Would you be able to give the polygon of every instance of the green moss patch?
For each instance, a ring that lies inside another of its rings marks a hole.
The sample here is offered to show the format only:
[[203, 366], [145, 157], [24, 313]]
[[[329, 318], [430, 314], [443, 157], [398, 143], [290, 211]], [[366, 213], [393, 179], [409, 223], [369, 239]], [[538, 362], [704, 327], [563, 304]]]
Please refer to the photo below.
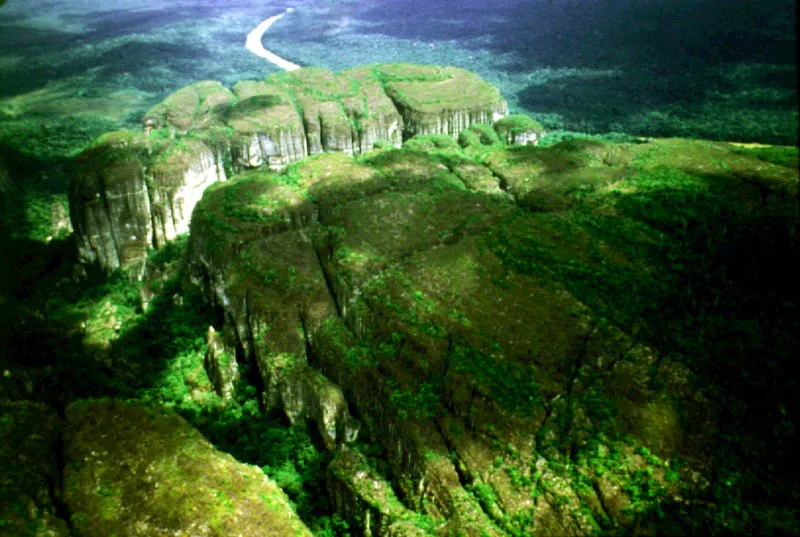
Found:
[[73, 529], [78, 536], [141, 535], [162, 535], [166, 532], [190, 531], [197, 535], [221, 536], [233, 533], [252, 534], [266, 531], [272, 535], [297, 537], [311, 534], [297, 517], [284, 493], [257, 468], [238, 463], [230, 456], [217, 451], [195, 430], [177, 415], [159, 408], [111, 400], [73, 402], [67, 410], [65, 500], [72, 514]]

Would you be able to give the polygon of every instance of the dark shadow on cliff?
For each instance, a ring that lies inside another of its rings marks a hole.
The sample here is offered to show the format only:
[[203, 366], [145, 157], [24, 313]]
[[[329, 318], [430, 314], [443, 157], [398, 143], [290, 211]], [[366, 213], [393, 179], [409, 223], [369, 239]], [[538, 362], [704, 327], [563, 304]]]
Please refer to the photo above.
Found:
[[[648, 196], [629, 195], [616, 204], [623, 214], [665, 235], [663, 246], [656, 248], [647, 241], [640, 244], [612, 219], [586, 215], [581, 226], [596, 240], [635, 254], [638, 260], [658, 269], [646, 278], [559, 259], [557, 255], [538, 260], [560, 268], [551, 272], [580, 300], [647, 343], [664, 356], [675, 358], [696, 374], [718, 413], [719, 427], [713, 440], [711, 485], [702, 497], [716, 506], [708, 513], [696, 505], [663, 505], [664, 512], [687, 522], [690, 533], [716, 533], [729, 522], [732, 534], [756, 533], [768, 514], [761, 502], [792, 511], [800, 497], [793, 460], [798, 447], [795, 423], [800, 413], [797, 397], [797, 377], [789, 374], [800, 351], [800, 319], [796, 314], [800, 298], [795, 267], [800, 266], [800, 242], [796, 236], [797, 216], [792, 214], [793, 199], [788, 194], [750, 192], [756, 206], [749, 209], [731, 199], [742, 193], [724, 191], [731, 185], [730, 176], [707, 175], [702, 178], [718, 186], [717, 195], [669, 187], [648, 192]], [[792, 528], [790, 520], [769, 527]], [[653, 521], [665, 515], [652, 513]]]

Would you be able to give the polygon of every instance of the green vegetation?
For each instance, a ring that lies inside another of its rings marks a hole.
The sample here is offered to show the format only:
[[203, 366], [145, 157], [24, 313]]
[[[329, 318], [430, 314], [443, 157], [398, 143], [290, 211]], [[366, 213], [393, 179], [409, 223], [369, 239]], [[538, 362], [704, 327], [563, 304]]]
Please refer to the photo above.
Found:
[[53, 118], [29, 117], [0, 121], [0, 145], [5, 146], [24, 155], [42, 160], [56, 159], [76, 156], [95, 139], [102, 134], [116, 129], [117, 123], [99, 116], [84, 114]]
[[[320, 536], [346, 535], [363, 522], [333, 515], [324, 472], [333, 458], [316, 429], [295, 425], [263, 405], [263, 383], [282, 383], [310, 360], [315, 380], [336, 379], [360, 421], [370, 467], [396, 486], [414, 524], [429, 531], [442, 522], [441, 512], [454, 508], [470, 531], [486, 527], [515, 536], [562, 526], [595, 532], [712, 533], [796, 530], [797, 487], [791, 480], [795, 380], [785, 374], [798, 352], [794, 265], [797, 259], [797, 149], [554, 132], [537, 147], [508, 147], [491, 125], [473, 125], [458, 136], [426, 135], [409, 138], [402, 149], [384, 148], [359, 157], [325, 154], [288, 165], [281, 173], [251, 171], [208, 189], [194, 214], [192, 248], [208, 266], [194, 267], [193, 279], [214, 290], [214, 306], [188, 278], [186, 237], [150, 255], [144, 281], [134, 283], [124, 272], [105, 278], [73, 274], [67, 230], [53, 235], [46, 222], [53, 198], [22, 188], [27, 226], [3, 238], [23, 268], [10, 285], [16, 308], [9, 316], [0, 394], [40, 399], [62, 408], [80, 398], [114, 396], [174, 409], [219, 448], [264, 470], [285, 490], [303, 520]], [[321, 69], [271, 76], [265, 86], [239, 86], [235, 98], [214, 83], [202, 83], [168, 101], [169, 106], [152, 114], [181, 131], [215, 123], [207, 139], [224, 144], [237, 134], [217, 120], [261, 122], [263, 104], [311, 117], [324, 99], [355, 129], [365, 117], [353, 115], [372, 76], [399, 100], [428, 108], [460, 101], [443, 97], [451, 85], [485, 84], [454, 69], [383, 64], [345, 78]], [[116, 150], [123, 145], [152, 143], [156, 172], [167, 179], [184, 166], [199, 133], [154, 129], [147, 141], [124, 131], [103, 136], [90, 146], [93, 154], [139, 171], [138, 159]], [[203, 366], [209, 324], [238, 340], [223, 356], [243, 369], [232, 401], [216, 396]], [[127, 493], [104, 478], [90, 490], [100, 519], [114, 519]], [[214, 488], [212, 526], [223, 527], [236, 498]], [[500, 126], [525, 130], [536, 122], [515, 116]], [[73, 516], [76, 528], [103, 523], [80, 511]], [[541, 521], [533, 514], [549, 510], [554, 518]], [[31, 251], [14, 247], [32, 238]], [[251, 495], [270, 506], [270, 495]]]
[[495, 122], [494, 127], [500, 133], [508, 132], [514, 134], [519, 134], [531, 131], [538, 133], [543, 133], [544, 129], [541, 124], [529, 116], [522, 114], [512, 114]]
[[753, 156], [763, 161], [784, 166], [793, 169], [798, 169], [798, 147], [778, 146], [770, 146], [742, 144], [733, 149], [733, 152], [748, 156]]
[[[149, 255], [148, 263], [152, 273], [169, 277], [134, 283], [122, 272], [106, 280], [91, 279], [80, 285], [59, 286], [57, 292], [42, 287], [32, 301], [42, 310], [26, 313], [24, 325], [12, 333], [9, 349], [26, 347], [25, 356], [36, 356], [39, 363], [24, 366], [13, 363], [4, 364], [11, 371], [0, 387], [7, 394], [17, 374], [31, 374], [38, 389], [35, 395], [58, 406], [79, 398], [109, 396], [137, 400], [174, 408], [218, 448], [232, 454], [237, 460], [260, 466], [287, 494], [301, 517], [319, 536], [340, 535], [341, 524], [334, 523], [324, 488], [326, 467], [331, 457], [305, 427], [291, 428], [283, 417], [262, 410], [252, 375], [244, 375], [235, 400], [225, 403], [214, 392], [202, 366], [206, 349], [205, 334], [214, 317], [194, 287], [185, 283], [185, 275], [181, 272], [188, 238], [184, 237]], [[140, 294], [146, 287], [157, 294], [154, 300], [143, 310]], [[58, 348], [58, 362], [52, 362], [52, 349]]]
[[[189, 425], [175, 414], [158, 407], [114, 400], [75, 401], [66, 408], [67, 431], [64, 452], [66, 463], [64, 496], [75, 511], [89, 515], [72, 521], [74, 529], [86, 536], [108, 536], [124, 525], [135, 526], [145, 523], [157, 529], [191, 527], [196, 523], [197, 512], [203, 513], [210, 528], [218, 534], [234, 531], [250, 532], [265, 531], [278, 535], [310, 535], [291, 508], [283, 492], [255, 467], [238, 463], [228, 456], [217, 451]], [[108, 457], [94, 457], [97, 452], [104, 452]], [[110, 420], [116, 425], [109, 429]]]
[[480, 79], [477, 75], [465, 70], [451, 67], [424, 66], [411, 64], [377, 64], [370, 67], [373, 75], [382, 85], [388, 94], [400, 107], [428, 113], [437, 112], [443, 109], [456, 110], [484, 109], [495, 106], [500, 107], [503, 100], [499, 91], [493, 86]]

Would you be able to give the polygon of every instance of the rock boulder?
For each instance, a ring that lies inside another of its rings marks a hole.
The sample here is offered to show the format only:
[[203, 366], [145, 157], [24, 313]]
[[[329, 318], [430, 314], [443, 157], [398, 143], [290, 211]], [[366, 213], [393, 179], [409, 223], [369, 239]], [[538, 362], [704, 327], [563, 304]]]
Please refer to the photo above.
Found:
[[160, 408], [112, 400], [95, 400], [72, 403], [66, 410], [64, 500], [70, 511], [74, 537], [160, 537], [164, 535], [190, 535], [201, 537], [268, 535], [278, 537], [311, 537], [311, 533], [298, 518], [285, 494], [259, 468], [236, 462], [230, 455], [218, 451], [183, 419], [174, 413]]

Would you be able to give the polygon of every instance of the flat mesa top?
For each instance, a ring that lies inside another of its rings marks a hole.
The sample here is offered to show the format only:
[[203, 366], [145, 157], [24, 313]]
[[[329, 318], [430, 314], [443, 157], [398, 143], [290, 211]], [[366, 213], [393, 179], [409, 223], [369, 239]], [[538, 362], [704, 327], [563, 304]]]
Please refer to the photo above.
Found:
[[259, 95], [272, 95], [274, 102], [262, 101], [259, 108], [266, 109], [284, 104], [292, 104], [296, 107], [313, 103], [338, 102], [351, 107], [353, 98], [368, 103], [368, 108], [389, 99], [399, 108], [412, 113], [433, 114], [447, 110], [505, 110], [505, 103], [499, 90], [473, 73], [459, 68], [399, 63], [395, 64], [375, 64], [352, 68], [337, 74], [323, 68], [306, 68], [274, 74], [260, 81], [242, 81], [230, 91], [215, 81], [202, 81], [178, 90], [150, 110], [145, 117], [145, 122], [155, 125], [171, 125], [184, 132], [214, 123], [223, 124], [232, 117], [240, 119], [241, 114], [229, 114], [229, 108], [235, 108], [243, 101]]

